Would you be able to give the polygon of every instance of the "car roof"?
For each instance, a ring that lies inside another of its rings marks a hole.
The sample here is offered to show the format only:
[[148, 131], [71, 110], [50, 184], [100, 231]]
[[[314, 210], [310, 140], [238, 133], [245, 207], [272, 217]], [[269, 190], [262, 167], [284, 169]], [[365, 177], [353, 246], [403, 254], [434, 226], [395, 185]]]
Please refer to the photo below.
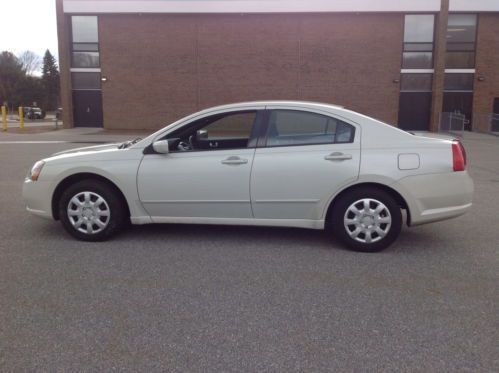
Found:
[[343, 106], [327, 103], [319, 102], [308, 101], [294, 100], [258, 100], [260, 101], [255, 101], [239, 102], [221, 105], [213, 107], [207, 108], [207, 110], [220, 110], [240, 107], [249, 106], [295, 106], [315, 108], [327, 108], [344, 109]]

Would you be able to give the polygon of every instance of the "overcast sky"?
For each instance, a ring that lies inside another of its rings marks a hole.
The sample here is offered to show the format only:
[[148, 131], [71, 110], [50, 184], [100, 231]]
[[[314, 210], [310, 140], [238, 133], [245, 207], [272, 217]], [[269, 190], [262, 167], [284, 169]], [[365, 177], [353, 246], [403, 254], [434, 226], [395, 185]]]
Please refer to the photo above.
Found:
[[47, 48], [57, 57], [58, 53], [57, 46], [56, 17], [55, 0], [0, 0], [0, 51], [7, 50], [17, 54], [25, 50], [30, 50], [42, 56]]

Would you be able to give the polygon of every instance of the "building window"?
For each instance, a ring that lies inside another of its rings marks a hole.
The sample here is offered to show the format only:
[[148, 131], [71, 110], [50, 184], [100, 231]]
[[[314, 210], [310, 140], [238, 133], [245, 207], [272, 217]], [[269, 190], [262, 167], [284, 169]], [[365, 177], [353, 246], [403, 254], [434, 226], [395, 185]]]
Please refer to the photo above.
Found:
[[74, 90], [101, 90], [101, 77], [99, 72], [74, 72], [70, 75], [72, 75], [72, 85]]
[[[398, 124], [400, 128], [407, 130], [427, 130], [429, 125], [432, 94], [434, 34], [435, 16], [427, 14], [405, 15], [402, 62], [403, 73], [401, 74], [400, 85], [399, 110]], [[427, 71], [420, 71], [424, 69]]]
[[446, 68], [450, 69], [457, 68], [475, 68], [476, 28], [477, 30], [477, 15], [473, 14], [452, 14], [448, 16], [447, 39]]
[[401, 74], [401, 92], [431, 92], [432, 88], [432, 80], [433, 74], [419, 74], [409, 73], [407, 74]]
[[79, 68], [98, 68], [100, 65], [100, 57], [98, 39], [98, 20], [97, 16], [72, 16], [71, 20], [72, 28], [72, 67]]
[[95, 68], [100, 66], [100, 60], [98, 52], [82, 52], [73, 52], [72, 57], [72, 66], [78, 68]]
[[72, 39], [73, 43], [98, 43], [98, 21], [97, 16], [72, 16]]
[[434, 15], [406, 15], [405, 18], [404, 39], [404, 43], [402, 61], [402, 68], [407, 69], [427, 69], [433, 67], [433, 51], [434, 29]]
[[473, 91], [474, 74], [450, 73], [445, 74], [444, 87], [444, 91]]

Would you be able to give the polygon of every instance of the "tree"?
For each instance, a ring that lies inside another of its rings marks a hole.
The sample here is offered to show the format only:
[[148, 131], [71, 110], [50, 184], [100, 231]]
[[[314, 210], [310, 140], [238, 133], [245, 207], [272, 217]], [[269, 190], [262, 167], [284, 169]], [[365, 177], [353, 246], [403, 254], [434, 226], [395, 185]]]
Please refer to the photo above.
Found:
[[19, 86], [24, 79], [25, 75], [22, 64], [14, 54], [10, 52], [5, 51], [0, 54], [0, 104], [7, 102], [12, 105], [18, 105], [21, 99], [18, 89]]
[[41, 59], [38, 55], [31, 51], [27, 50], [18, 55], [18, 59], [21, 63], [26, 74], [27, 75], [32, 75], [40, 70], [41, 64]]
[[44, 106], [46, 110], [54, 110], [58, 107], [59, 95], [59, 72], [57, 64], [55, 57], [51, 54], [49, 50], [47, 49], [43, 58], [42, 77], [42, 81], [44, 89], [45, 95], [45, 99]]

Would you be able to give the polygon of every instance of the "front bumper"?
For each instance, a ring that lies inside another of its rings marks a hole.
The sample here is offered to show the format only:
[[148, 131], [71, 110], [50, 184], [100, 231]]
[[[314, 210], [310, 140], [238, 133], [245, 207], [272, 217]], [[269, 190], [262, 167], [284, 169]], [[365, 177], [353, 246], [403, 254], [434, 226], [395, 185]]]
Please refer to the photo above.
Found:
[[51, 192], [50, 183], [43, 181], [39, 180], [35, 182], [30, 180], [31, 179], [26, 178], [23, 184], [23, 196], [25, 203], [27, 211], [35, 215], [43, 217], [49, 219], [53, 219], [51, 201]]

